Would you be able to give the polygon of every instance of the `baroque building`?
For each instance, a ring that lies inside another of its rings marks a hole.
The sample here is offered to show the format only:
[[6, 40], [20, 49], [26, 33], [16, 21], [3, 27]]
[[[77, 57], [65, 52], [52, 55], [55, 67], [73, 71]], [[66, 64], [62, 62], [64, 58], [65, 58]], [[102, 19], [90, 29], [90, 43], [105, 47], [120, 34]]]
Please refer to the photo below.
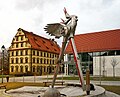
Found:
[[[10, 47], [9, 48], [9, 73], [12, 74], [16, 75], [19, 74], [20, 75], [24, 74], [28, 74], [29, 76], [30, 72], [32, 74], [41, 75], [53, 73], [55, 69], [56, 65], [55, 63], [59, 55], [60, 49], [59, 45], [52, 39], [48, 39], [35, 34], [33, 32], [29, 32], [24, 30], [20, 28], [19, 28], [16, 35], [15, 35], [13, 39]], [[61, 71], [63, 70], [61, 66], [59, 70]]]

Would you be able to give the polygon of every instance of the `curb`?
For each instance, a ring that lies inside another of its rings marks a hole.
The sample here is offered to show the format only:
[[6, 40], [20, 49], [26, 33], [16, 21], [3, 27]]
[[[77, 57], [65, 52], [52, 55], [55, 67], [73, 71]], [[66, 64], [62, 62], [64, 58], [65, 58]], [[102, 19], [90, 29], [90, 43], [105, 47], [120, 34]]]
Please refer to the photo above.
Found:
[[13, 97], [11, 96], [10, 95], [5, 93], [5, 89], [0, 89], [0, 97]]
[[[105, 95], [105, 89], [99, 86], [95, 86], [96, 91], [95, 89], [95, 91], [90, 91], [90, 95], [84, 96], [85, 97], [104, 97]], [[97, 88], [97, 89], [96, 90], [96, 88]]]

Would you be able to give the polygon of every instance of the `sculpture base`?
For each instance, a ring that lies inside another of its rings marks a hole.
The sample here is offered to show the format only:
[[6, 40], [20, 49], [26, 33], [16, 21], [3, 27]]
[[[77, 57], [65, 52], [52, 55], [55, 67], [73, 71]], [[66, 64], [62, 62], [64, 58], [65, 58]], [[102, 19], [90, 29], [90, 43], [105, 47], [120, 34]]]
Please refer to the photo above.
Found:
[[61, 97], [60, 94], [60, 92], [55, 88], [48, 88], [45, 92], [43, 96], [44, 97]]

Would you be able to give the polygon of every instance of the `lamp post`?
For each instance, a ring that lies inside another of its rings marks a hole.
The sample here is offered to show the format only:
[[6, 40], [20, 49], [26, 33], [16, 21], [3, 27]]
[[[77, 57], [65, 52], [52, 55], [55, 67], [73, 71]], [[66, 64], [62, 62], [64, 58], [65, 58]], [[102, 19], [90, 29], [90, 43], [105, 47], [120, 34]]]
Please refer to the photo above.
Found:
[[2, 69], [1, 67], [2, 71], [1, 69], [2, 73], [2, 84], [3, 82], [3, 72], [4, 60], [4, 53], [5, 47], [4, 44], [1, 48], [3, 57], [2, 64]]

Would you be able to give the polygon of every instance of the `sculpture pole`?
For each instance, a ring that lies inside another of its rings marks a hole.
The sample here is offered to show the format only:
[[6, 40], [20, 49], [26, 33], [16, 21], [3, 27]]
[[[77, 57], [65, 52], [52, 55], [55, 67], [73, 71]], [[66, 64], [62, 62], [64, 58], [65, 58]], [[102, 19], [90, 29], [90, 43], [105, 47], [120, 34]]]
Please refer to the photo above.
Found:
[[84, 80], [81, 68], [80, 60], [78, 56], [77, 51], [74, 40], [74, 37], [71, 37], [70, 40], [70, 42], [72, 49], [74, 57], [74, 62], [75, 60], [76, 67], [78, 74], [81, 85], [83, 90], [85, 90]]
[[55, 73], [54, 74], [52, 85], [52, 88], [54, 88], [55, 81], [58, 73], [59, 66], [61, 63], [61, 61], [63, 57], [66, 45], [68, 40], [70, 40], [71, 46], [72, 46], [72, 50], [74, 55], [74, 59], [76, 63], [76, 66], [80, 80], [81, 85], [83, 90], [85, 90], [84, 87], [84, 81], [82, 72], [81, 68], [80, 61], [78, 58], [78, 56], [76, 48], [74, 41], [74, 37], [75, 31], [77, 25], [78, 17], [75, 15], [69, 15], [66, 10], [66, 8], [64, 8], [64, 12], [65, 14], [66, 20], [64, 20], [62, 19], [63, 22], [62, 23], [58, 23], [48, 24], [47, 25], [44, 29], [45, 29], [46, 32], [47, 30], [47, 34], [48, 32], [51, 36], [55, 36], [55, 38], [59, 38], [63, 36], [63, 41], [62, 46], [59, 57], [56, 64], [57, 64]]

